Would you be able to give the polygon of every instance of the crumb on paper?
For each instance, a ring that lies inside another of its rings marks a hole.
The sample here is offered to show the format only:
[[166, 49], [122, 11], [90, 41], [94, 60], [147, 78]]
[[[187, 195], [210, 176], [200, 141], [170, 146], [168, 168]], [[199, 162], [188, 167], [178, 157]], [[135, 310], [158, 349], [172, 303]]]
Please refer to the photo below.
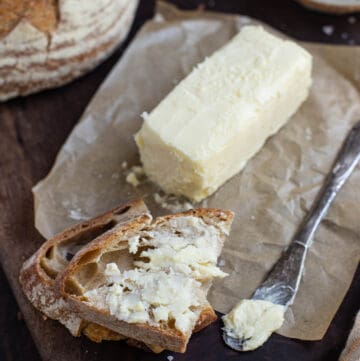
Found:
[[348, 17], [348, 23], [353, 24], [354, 24], [358, 21], [357, 20], [355, 16], [352, 16]]
[[167, 355], [167, 360], [169, 361], [173, 361], [174, 359], [174, 357], [170, 355], [168, 357]]
[[120, 178], [120, 174], [117, 172], [116, 172], [112, 174], [111, 178], [116, 180]]
[[77, 208], [75, 209], [71, 209], [69, 213], [69, 217], [74, 220], [84, 220], [88, 218], [86, 216], [82, 214], [82, 212], [81, 208]]
[[307, 140], [311, 140], [312, 138], [312, 134], [311, 129], [307, 127], [305, 130], [305, 137]]
[[219, 259], [218, 264], [218, 266], [222, 267], [225, 266], [225, 260], [223, 259]]
[[135, 173], [134, 172], [130, 172], [126, 177], [126, 182], [130, 184], [134, 187], [137, 187], [140, 183], [140, 182], [137, 177]]
[[130, 168], [132, 169], [131, 170], [135, 175], [140, 176], [144, 175], [145, 174], [144, 170], [142, 166], [134, 166]]
[[176, 196], [174, 195], [170, 195], [166, 194], [162, 195], [159, 193], [154, 193], [153, 195], [155, 202], [163, 208], [169, 210], [173, 212], [180, 212], [192, 209], [195, 208], [193, 204], [186, 200], [182, 200]]
[[329, 36], [333, 35], [335, 28], [334, 26], [330, 25], [324, 25], [322, 28], [323, 33], [324, 33]]
[[250, 219], [253, 220], [255, 220], [255, 216], [253, 215], [251, 215]]
[[123, 163], [122, 161], [121, 167], [124, 171], [125, 170], [128, 168], [128, 164], [125, 160]]
[[143, 168], [142, 166], [132, 166], [129, 171], [129, 172], [126, 177], [126, 182], [130, 184], [134, 187], [137, 187], [147, 179]]

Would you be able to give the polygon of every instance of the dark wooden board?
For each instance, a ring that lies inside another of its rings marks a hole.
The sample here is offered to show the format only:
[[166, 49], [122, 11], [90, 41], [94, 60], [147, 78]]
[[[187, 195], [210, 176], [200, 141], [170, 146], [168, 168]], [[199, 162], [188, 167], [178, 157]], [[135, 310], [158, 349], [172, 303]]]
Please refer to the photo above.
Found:
[[[2, 273], [0, 275], [0, 360], [39, 360], [40, 358], [18, 313], [20, 308], [43, 360], [89, 361], [102, 360], [166, 360], [167, 353], [156, 356], [132, 349], [120, 342], [94, 344], [83, 338], [77, 339], [71, 337], [66, 330], [53, 321], [45, 321], [27, 302], [20, 291], [17, 279], [19, 268], [25, 257], [30, 254], [44, 241], [33, 226], [33, 207], [31, 187], [47, 174], [59, 149], [99, 85], [113, 65], [118, 60], [130, 39], [145, 20], [152, 16], [154, 1], [142, 0], [133, 29], [127, 42], [107, 61], [91, 73], [64, 87], [13, 100], [0, 105], [0, 261], [18, 304], [14, 299]], [[224, 347], [219, 336], [219, 324], [215, 324], [199, 334], [194, 336], [185, 355], [174, 355], [174, 360], [272, 360], [276, 361], [317, 360], [331, 361], [336, 360], [344, 344], [359, 305], [360, 293], [360, 269], [358, 269], [351, 288], [324, 339], [318, 342], [302, 342], [275, 335], [264, 347], [257, 351], [240, 355]], [[306, 10], [291, 0], [172, 0], [171, 2], [183, 8], [192, 9], [202, 4], [210, 10], [245, 14], [259, 19], [300, 40], [347, 44], [360, 43], [360, 15], [355, 15], [356, 22], [349, 20], [349, 16], [332, 16]], [[322, 27], [330, 25], [334, 31], [331, 36], [325, 34]]]

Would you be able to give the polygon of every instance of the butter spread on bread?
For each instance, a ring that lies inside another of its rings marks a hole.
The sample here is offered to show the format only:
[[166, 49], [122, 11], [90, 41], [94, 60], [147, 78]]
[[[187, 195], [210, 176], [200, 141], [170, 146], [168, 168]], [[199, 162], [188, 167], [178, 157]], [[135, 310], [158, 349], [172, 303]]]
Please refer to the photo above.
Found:
[[152, 228], [141, 232], [135, 237], [131, 237], [129, 243], [129, 251], [134, 254], [138, 253], [139, 261], [134, 261], [135, 269], [121, 272], [115, 263], [106, 264], [105, 273], [108, 283], [98, 289], [93, 289], [85, 293], [86, 297], [104, 307], [108, 306], [110, 313], [118, 318], [130, 323], [145, 322], [155, 325], [162, 321], [169, 323], [173, 318], [175, 328], [184, 333], [192, 328], [197, 319], [197, 313], [191, 310], [207, 302], [202, 287], [203, 282], [211, 281], [213, 277], [223, 277], [227, 275], [215, 265], [223, 244], [219, 240], [221, 230], [216, 226], [205, 223], [200, 217], [186, 216], [175, 217]]
[[185, 352], [188, 341], [199, 319], [208, 324], [216, 319], [214, 312], [206, 299], [207, 292], [214, 277], [225, 277], [224, 273], [216, 267], [216, 263], [226, 237], [229, 232], [233, 217], [232, 212], [213, 209], [197, 209], [173, 215], [161, 217], [154, 220], [146, 214], [122, 226], [116, 227], [108, 233], [77, 253], [58, 282], [60, 293], [68, 300], [84, 319], [99, 324], [127, 337], [176, 352]]
[[[88, 321], [79, 314], [76, 307], [70, 304], [66, 298], [62, 297], [56, 286], [57, 281], [66, 270], [72, 258], [82, 249], [90, 246], [100, 236], [105, 237], [113, 228], [150, 213], [145, 205], [140, 199], [118, 207], [102, 215], [69, 228], [43, 244], [37, 252], [24, 263], [20, 273], [20, 282], [25, 294], [33, 305], [48, 317], [57, 320], [67, 327], [73, 336], [85, 335], [94, 342], [100, 342], [104, 340], [125, 340], [129, 345], [158, 353], [162, 351], [162, 347], [126, 337], [94, 322]], [[198, 332], [216, 319], [216, 315], [211, 307], [208, 305], [202, 309], [200, 316], [197, 319], [193, 332]]]
[[199, 201], [215, 192], [217, 188], [242, 169], [250, 158], [261, 148], [268, 137], [276, 133], [289, 119], [308, 96], [311, 80], [312, 58], [308, 52], [293, 42], [276, 37], [257, 26], [246, 26], [231, 41], [200, 64], [166, 96], [150, 114], [144, 114], [144, 124], [135, 136], [146, 175], [166, 192], [185, 196], [192, 200]]

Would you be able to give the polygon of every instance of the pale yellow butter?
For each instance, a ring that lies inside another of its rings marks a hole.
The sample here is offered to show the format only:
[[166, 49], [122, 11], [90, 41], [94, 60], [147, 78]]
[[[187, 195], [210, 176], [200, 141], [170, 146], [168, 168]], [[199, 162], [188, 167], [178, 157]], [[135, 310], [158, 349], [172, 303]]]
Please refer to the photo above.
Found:
[[207, 304], [206, 294], [209, 284], [214, 277], [221, 278], [227, 276], [216, 265], [222, 246], [222, 235], [228, 234], [229, 230], [221, 221], [215, 225], [207, 224], [200, 218], [189, 215], [185, 215], [170, 219], [152, 228], [144, 230], [127, 238], [129, 253], [138, 254], [140, 260], [134, 261], [134, 269], [121, 271], [115, 263], [107, 263], [104, 273], [106, 280], [106, 285], [87, 291], [85, 295], [90, 303], [94, 303], [100, 308], [105, 310], [118, 319], [131, 323], [147, 323], [151, 325], [159, 326], [162, 321], [168, 323], [173, 319], [175, 328], [184, 334], [189, 334], [192, 330], [203, 306]]
[[268, 33], [261, 27], [247, 26], [226, 45], [198, 66], [168, 94], [150, 114], [144, 114], [144, 124], [135, 136], [146, 175], [166, 192], [183, 195], [197, 202], [214, 193], [219, 186], [241, 170], [249, 159], [261, 148], [268, 137], [277, 132], [296, 111], [303, 101], [307, 98], [311, 82], [312, 57], [309, 53], [293, 42], [280, 39]]
[[244, 351], [254, 350], [264, 344], [274, 331], [275, 331], [281, 327], [284, 321], [284, 314], [286, 310], [284, 306], [275, 304], [271, 302], [262, 300], [243, 300], [237, 304], [231, 312], [223, 317], [224, 329], [229, 335], [242, 341], [242, 346]]

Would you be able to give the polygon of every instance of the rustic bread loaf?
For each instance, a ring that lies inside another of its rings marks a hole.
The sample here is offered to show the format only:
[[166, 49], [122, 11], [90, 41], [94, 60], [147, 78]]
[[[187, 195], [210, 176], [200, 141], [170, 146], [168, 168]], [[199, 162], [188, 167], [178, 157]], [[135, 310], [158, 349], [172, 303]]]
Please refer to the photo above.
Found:
[[185, 352], [188, 341], [193, 331], [199, 328], [195, 324], [207, 325], [217, 318], [205, 297], [214, 277], [222, 277], [226, 275], [215, 265], [233, 220], [233, 212], [210, 209], [197, 209], [182, 213], [158, 218], [153, 221], [149, 215], [144, 215], [133, 220], [122, 226], [115, 227], [89, 244], [77, 253], [61, 276], [56, 279], [59, 290], [67, 301], [83, 319], [98, 324], [134, 340], [178, 352]]
[[342, 14], [360, 11], [360, 1], [356, 0], [296, 0], [305, 6], [315, 10], [332, 13]]
[[137, 6], [138, 0], [31, 0], [1, 0], [0, 5], [0, 100], [5, 100], [20, 95], [26, 95], [47, 88], [59, 86], [68, 82], [90, 70], [111, 53], [116, 46], [125, 38], [131, 26]]

